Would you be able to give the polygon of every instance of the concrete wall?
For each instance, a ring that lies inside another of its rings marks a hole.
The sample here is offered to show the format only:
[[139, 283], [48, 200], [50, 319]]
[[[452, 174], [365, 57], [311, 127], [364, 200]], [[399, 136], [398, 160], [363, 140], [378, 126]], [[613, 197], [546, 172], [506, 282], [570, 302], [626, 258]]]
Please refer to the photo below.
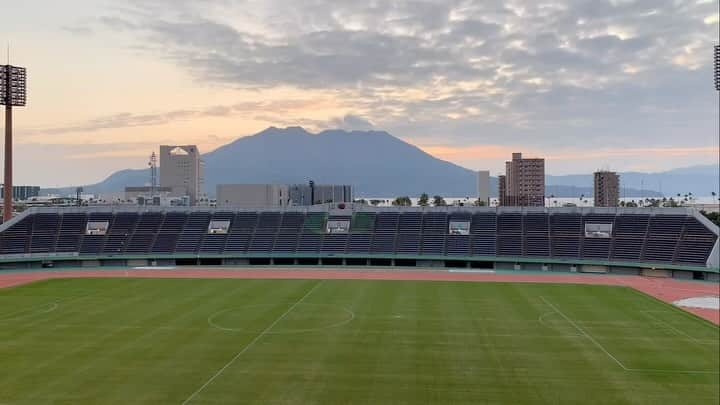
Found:
[[690, 271], [686, 271], [677, 270], [673, 271], [673, 278], [680, 279], [688, 280], [692, 280], [694, 275], [694, 273]]
[[608, 273], [608, 270], [609, 271], [607, 266], [587, 265], [582, 265], [580, 266], [579, 267], [579, 272], [588, 273]]
[[670, 270], [658, 269], [642, 269], [641, 274], [642, 276], [649, 277], [667, 278], [672, 277], [672, 271]]
[[569, 264], [555, 263], [557, 264], [551, 264], [549, 268], [549, 271], [556, 272], [572, 272], [574, 267]]
[[495, 268], [498, 270], [515, 270], [515, 263], [509, 262], [496, 262]]
[[444, 263], [443, 261], [431, 260], [417, 260], [416, 262], [416, 266], [419, 267], [425, 267], [429, 268], [432, 267], [436, 267], [441, 268], [439, 267], [444, 267]]
[[521, 263], [522, 270], [537, 271], [547, 271], [547, 267], [546, 267], [541, 263], [523, 263], [522, 265]]
[[640, 273], [640, 269], [636, 268], [628, 267], [611, 267], [610, 269], [610, 273], [614, 274], [623, 275], [639, 275]]
[[217, 186], [217, 207], [251, 208], [274, 207], [285, 207], [288, 203], [289, 194], [287, 185], [275, 184], [221, 184]]

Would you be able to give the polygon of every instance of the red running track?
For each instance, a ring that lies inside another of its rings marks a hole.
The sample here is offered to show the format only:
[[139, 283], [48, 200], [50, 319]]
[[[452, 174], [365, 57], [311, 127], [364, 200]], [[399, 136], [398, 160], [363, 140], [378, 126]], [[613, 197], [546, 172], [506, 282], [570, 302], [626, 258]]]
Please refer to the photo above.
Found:
[[[318, 269], [296, 269], [284, 268], [262, 269], [244, 269], [191, 268], [193, 269], [150, 269], [49, 271], [0, 273], [0, 288], [26, 284], [34, 281], [57, 278], [112, 278], [125, 277], [148, 278], [230, 278], [253, 279], [350, 279], [373, 280], [417, 280], [440, 281], [502, 282], [561, 283], [627, 286], [669, 303], [682, 299], [701, 296], [720, 296], [720, 284], [709, 284], [662, 278], [652, 278], [637, 276], [625, 276], [577, 274], [528, 274], [452, 272], [448, 271], [368, 270], [328, 268]], [[682, 308], [686, 310], [720, 326], [720, 310], [693, 308]]]

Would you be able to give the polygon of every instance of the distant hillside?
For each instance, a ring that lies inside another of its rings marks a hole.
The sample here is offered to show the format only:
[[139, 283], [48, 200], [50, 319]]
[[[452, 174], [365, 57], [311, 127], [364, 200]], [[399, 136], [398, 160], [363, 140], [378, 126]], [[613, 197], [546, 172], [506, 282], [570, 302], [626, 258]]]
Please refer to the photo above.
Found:
[[[712, 192], [720, 193], [720, 167], [716, 165], [700, 165], [677, 169], [656, 173], [620, 172], [621, 194], [627, 197], [636, 197], [639, 190], [645, 190], [645, 196], [652, 196], [646, 190], [661, 191], [665, 196], [683, 195], [691, 192], [697, 196], [709, 196]], [[547, 186], [557, 185], [585, 187], [592, 188], [593, 178], [592, 174], [584, 175], [547, 176]]]
[[299, 127], [291, 127], [286, 129], [270, 128], [258, 134], [242, 138], [205, 155], [206, 169], [206, 184], [209, 192], [214, 190], [217, 183], [305, 183], [311, 179], [319, 184], [326, 183], [353, 184], [358, 195], [372, 195], [418, 194], [424, 191], [448, 195], [463, 195], [475, 189], [476, 176], [474, 172], [451, 163], [435, 158], [419, 149], [385, 132], [371, 131], [354, 131], [350, 132], [335, 130], [312, 134]]
[[[299, 127], [281, 128], [271, 127], [255, 135], [240, 138], [202, 156], [206, 164], [205, 181], [207, 193], [214, 195], [216, 185], [224, 183], [305, 183], [311, 179], [318, 183], [332, 183], [353, 184], [357, 196], [417, 196], [424, 192], [433, 195], [468, 197], [476, 194], [476, 176], [475, 172], [432, 156], [416, 147], [382, 131], [353, 131], [329, 130], [314, 135]], [[700, 166], [655, 174], [622, 173], [623, 195], [629, 197], [640, 196], [640, 178], [644, 179], [645, 196], [657, 196], [658, 184], [661, 179], [663, 190], [673, 194], [691, 192], [697, 195], [709, 195], [713, 184], [717, 187], [717, 177], [712, 178], [712, 166]], [[592, 175], [571, 175], [567, 176], [548, 176], [546, 194], [558, 197], [592, 196]], [[119, 192], [129, 185], [135, 186], [146, 184], [149, 176], [148, 169], [132, 170], [118, 171], [101, 182], [83, 187], [87, 193], [102, 193]], [[74, 193], [74, 187], [42, 191], [62, 194]], [[491, 195], [497, 194], [497, 178], [491, 178]]]
[[[272, 127], [255, 135], [244, 137], [204, 155], [206, 192], [213, 195], [217, 184], [228, 183], [305, 183], [312, 179], [318, 184], [327, 183], [353, 184], [358, 195], [418, 195], [423, 192], [446, 195], [472, 195], [476, 188], [476, 176], [474, 172], [451, 163], [438, 159], [407, 143], [385, 132], [373, 131], [354, 131], [350, 132], [335, 130], [312, 134], [299, 127], [281, 129]], [[142, 185], [148, 182], [148, 170], [125, 170], [115, 173], [100, 183], [83, 186], [87, 193], [102, 193], [122, 191], [126, 185]], [[46, 190], [63, 194], [72, 192], [74, 188]]]

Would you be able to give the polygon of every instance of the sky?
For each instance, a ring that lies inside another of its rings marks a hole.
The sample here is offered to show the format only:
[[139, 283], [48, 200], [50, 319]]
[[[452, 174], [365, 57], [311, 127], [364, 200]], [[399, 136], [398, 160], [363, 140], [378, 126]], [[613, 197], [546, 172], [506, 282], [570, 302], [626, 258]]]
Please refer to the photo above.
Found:
[[384, 130], [436, 156], [471, 169], [500, 172], [513, 151], [546, 158], [549, 174], [588, 173], [601, 167], [621, 171], [661, 171], [669, 168], [718, 163], [718, 94], [712, 85], [712, 46], [718, 42], [718, 0], [364, 0], [84, 0], [3, 2], [0, 15], [0, 43], [10, 43], [11, 63], [28, 68], [28, 105], [15, 110], [15, 183], [54, 186], [95, 183], [118, 169], [147, 167], [148, 156], [162, 144], [197, 144], [203, 153], [271, 126], [302, 126], [311, 131], [339, 128]]

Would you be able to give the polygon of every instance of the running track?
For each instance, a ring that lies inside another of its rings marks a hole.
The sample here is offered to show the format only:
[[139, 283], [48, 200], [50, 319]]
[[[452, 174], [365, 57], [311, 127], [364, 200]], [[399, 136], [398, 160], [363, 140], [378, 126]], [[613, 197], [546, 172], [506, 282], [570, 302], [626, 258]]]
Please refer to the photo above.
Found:
[[[628, 286], [668, 303], [685, 298], [704, 296], [720, 296], [720, 284], [701, 283], [662, 278], [652, 278], [636, 276], [624, 276], [577, 274], [519, 274], [497, 273], [465, 273], [444, 271], [414, 270], [371, 270], [328, 268], [318, 269], [294, 269], [290, 268], [252, 269], [243, 268], [233, 269], [201, 268], [106, 270], [40, 271], [34, 272], [0, 272], [0, 288], [15, 286], [41, 280], [57, 278], [95, 278], [106, 277], [111, 278], [126, 277], [149, 278], [234, 278], [257, 279], [351, 279], [374, 280], [419, 280], [442, 281], [500, 282], [562, 283]], [[686, 310], [720, 326], [720, 310], [692, 308], [682, 308]]]

